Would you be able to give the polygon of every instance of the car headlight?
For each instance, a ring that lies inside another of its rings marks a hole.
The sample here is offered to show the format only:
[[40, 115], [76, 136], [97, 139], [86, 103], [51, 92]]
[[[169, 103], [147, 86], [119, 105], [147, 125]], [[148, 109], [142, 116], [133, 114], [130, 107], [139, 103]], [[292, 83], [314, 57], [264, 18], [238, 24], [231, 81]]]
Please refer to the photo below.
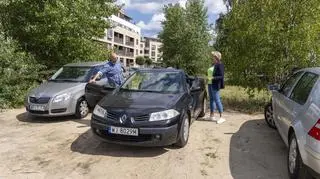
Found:
[[70, 94], [67, 93], [59, 95], [54, 98], [53, 103], [56, 103], [69, 100], [71, 96]]
[[107, 111], [105, 109], [98, 105], [96, 105], [94, 109], [93, 114], [103, 118], [107, 115]]
[[151, 113], [149, 121], [156, 121], [167, 120], [175, 117], [179, 115], [180, 113], [177, 111], [173, 109], [169, 109], [171, 110], [167, 110], [159, 112]]

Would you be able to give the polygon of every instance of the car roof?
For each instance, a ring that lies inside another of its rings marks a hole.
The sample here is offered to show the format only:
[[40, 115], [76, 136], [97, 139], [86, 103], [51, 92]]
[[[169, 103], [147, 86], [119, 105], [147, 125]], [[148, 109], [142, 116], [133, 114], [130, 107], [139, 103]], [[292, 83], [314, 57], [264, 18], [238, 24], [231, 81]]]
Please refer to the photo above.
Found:
[[63, 66], [74, 67], [92, 67], [102, 65], [106, 63], [104, 62], [80, 62], [76, 63], [70, 63]]
[[184, 71], [179, 69], [169, 68], [141, 68], [136, 71], [145, 72], [173, 72], [180, 73], [184, 73]]
[[299, 71], [305, 71], [313, 73], [320, 75], [320, 67], [315, 67], [311, 68], [306, 68], [298, 70]]

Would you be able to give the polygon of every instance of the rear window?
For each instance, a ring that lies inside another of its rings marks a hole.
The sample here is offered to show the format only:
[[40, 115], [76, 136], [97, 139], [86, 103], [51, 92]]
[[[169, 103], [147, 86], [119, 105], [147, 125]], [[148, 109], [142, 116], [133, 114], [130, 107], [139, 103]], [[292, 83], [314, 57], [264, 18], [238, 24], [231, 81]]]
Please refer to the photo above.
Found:
[[319, 77], [317, 74], [307, 72], [307, 73], [304, 74], [298, 82], [294, 89], [293, 90], [290, 96], [291, 99], [296, 102], [302, 105], [305, 104], [313, 88]]

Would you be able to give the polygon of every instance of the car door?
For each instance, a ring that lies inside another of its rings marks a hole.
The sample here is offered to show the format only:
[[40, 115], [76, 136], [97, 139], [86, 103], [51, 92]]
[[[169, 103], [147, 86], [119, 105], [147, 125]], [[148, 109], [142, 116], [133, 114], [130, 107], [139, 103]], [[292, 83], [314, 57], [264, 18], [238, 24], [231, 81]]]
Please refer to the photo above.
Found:
[[192, 98], [192, 117], [194, 118], [198, 116], [201, 111], [201, 101], [200, 99], [202, 90], [201, 89], [199, 77], [198, 79], [196, 76], [192, 83], [192, 85], [190, 91]]
[[303, 121], [304, 116], [306, 115], [310, 105], [311, 105], [311, 100], [308, 100], [311, 92], [320, 76], [318, 75], [310, 72], [306, 72], [301, 78], [295, 86], [290, 95], [290, 100], [288, 104], [288, 107], [289, 111], [286, 115], [283, 120], [283, 130], [288, 132], [291, 125], [292, 125], [299, 120], [303, 120], [301, 121], [303, 125], [303, 126], [308, 128], [309, 130], [313, 124], [314, 125], [315, 122]]
[[296, 83], [303, 73], [303, 71], [299, 71], [291, 76], [282, 86], [280, 89], [281, 90], [275, 91], [273, 93], [273, 100], [272, 98], [273, 105], [274, 117], [274, 121], [276, 125], [281, 136], [285, 138], [286, 134], [284, 134], [283, 127], [283, 120], [285, 116], [289, 111], [289, 109], [287, 108], [290, 98], [289, 100], [289, 95], [290, 95], [293, 88]]

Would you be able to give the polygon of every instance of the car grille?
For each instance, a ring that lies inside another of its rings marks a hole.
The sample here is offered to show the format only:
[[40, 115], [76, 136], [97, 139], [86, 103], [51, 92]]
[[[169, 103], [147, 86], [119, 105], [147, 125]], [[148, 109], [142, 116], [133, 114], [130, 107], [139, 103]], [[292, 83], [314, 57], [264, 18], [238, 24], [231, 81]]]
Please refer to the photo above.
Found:
[[49, 114], [49, 111], [37, 111], [29, 110], [30, 113], [35, 114]]
[[29, 97], [29, 101], [30, 103], [39, 104], [47, 104], [49, 102], [50, 98], [51, 97], [42, 97], [38, 98], [34, 97]]
[[[120, 119], [119, 118], [123, 115], [122, 113], [108, 112], [107, 113], [107, 119], [110, 120], [116, 121]], [[145, 121], [149, 120], [149, 115], [141, 115], [139, 116], [135, 116], [134, 119], [136, 121]]]

